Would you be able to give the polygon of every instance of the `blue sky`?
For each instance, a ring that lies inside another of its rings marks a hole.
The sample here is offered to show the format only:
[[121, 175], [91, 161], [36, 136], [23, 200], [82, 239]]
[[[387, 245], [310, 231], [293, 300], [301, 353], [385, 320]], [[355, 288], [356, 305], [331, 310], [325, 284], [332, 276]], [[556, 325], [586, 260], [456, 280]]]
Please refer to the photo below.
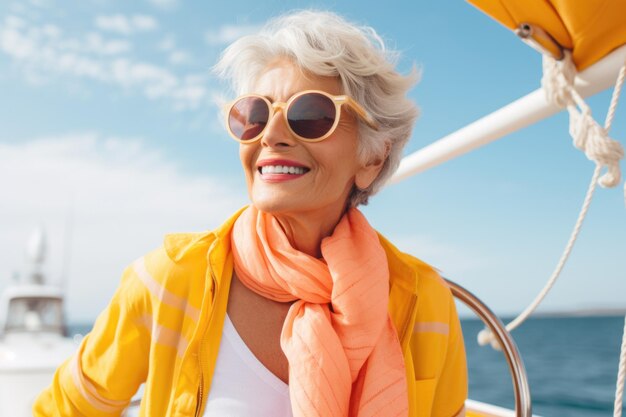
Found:
[[[24, 246], [30, 232], [39, 225], [45, 226], [49, 242], [48, 274], [57, 281], [65, 271], [68, 296], [67, 313], [70, 321], [91, 321], [111, 297], [125, 265], [160, 244], [163, 234], [176, 231], [201, 231], [218, 225], [235, 209], [248, 201], [235, 142], [228, 138], [221, 125], [216, 99], [230, 94], [209, 72], [221, 50], [239, 35], [252, 33], [268, 18], [293, 8], [333, 9], [351, 20], [373, 26], [393, 48], [403, 53], [398, 67], [406, 72], [415, 64], [422, 70], [422, 80], [410, 94], [422, 110], [406, 153], [412, 152], [539, 87], [542, 63], [538, 54], [485, 15], [463, 1], [294, 1], [184, 2], [175, 0], [113, 1], [8, 0], [0, 3], [0, 280], [0, 288], [9, 282], [15, 271], [24, 270]], [[372, 224], [401, 248], [431, 263], [470, 289], [503, 315], [518, 312], [534, 297], [552, 271], [570, 234], [594, 167], [571, 143], [563, 113], [472, 153], [381, 191], [364, 210]], [[624, 308], [626, 291], [623, 190], [599, 188], [569, 265], [542, 309]], [[597, 120], [604, 120], [610, 91], [590, 99]], [[614, 138], [625, 138], [625, 103], [621, 103], [612, 132]]]

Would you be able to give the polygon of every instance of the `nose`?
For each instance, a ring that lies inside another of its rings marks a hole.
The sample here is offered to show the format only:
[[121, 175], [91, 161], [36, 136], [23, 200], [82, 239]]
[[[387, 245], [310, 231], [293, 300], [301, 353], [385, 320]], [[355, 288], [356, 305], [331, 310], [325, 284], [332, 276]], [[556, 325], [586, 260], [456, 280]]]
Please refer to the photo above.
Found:
[[285, 111], [284, 106], [274, 106], [275, 112], [269, 121], [261, 138], [261, 145], [268, 147], [287, 147], [295, 145], [297, 140], [291, 133], [286, 123], [286, 119], [283, 112]]

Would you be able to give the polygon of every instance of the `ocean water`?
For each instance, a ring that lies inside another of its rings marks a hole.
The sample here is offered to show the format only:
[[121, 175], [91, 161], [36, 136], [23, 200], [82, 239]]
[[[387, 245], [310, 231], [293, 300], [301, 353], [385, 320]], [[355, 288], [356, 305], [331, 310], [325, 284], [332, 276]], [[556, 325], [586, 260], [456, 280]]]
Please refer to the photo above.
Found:
[[[620, 346], [624, 317], [560, 317], [556, 318], [535, 318], [528, 321], [513, 333], [524, 361], [529, 380], [534, 413], [544, 417], [602, 417], [612, 416]], [[462, 320], [462, 324], [468, 360], [469, 382], [469, 396], [473, 399], [509, 408], [515, 407], [511, 380], [507, 364], [502, 353], [487, 347], [480, 347], [476, 341], [477, 333], [484, 327], [479, 320]], [[70, 326], [70, 334], [80, 333], [84, 334], [90, 330], [90, 325]]]
[[[512, 332], [524, 361], [528, 376], [534, 413], [544, 417], [562, 416], [581, 417], [612, 416], [624, 317], [569, 317], [531, 319]], [[515, 407], [511, 380], [506, 361], [502, 353], [495, 351], [490, 347], [480, 347], [476, 341], [476, 335], [484, 326], [477, 320], [462, 320], [468, 360], [470, 398], [510, 408]]]

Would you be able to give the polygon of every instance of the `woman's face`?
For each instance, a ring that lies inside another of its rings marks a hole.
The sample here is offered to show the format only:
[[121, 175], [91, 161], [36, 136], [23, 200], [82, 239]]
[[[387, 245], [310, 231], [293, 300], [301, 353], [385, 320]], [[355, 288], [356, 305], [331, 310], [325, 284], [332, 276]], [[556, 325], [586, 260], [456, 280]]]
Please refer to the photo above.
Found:
[[[304, 213], [325, 216], [328, 220], [341, 215], [346, 206], [348, 197], [355, 183], [362, 188], [369, 186], [380, 170], [381, 166], [362, 166], [357, 159], [358, 125], [356, 117], [344, 105], [337, 128], [326, 140], [314, 143], [302, 142], [291, 134], [279, 109], [268, 123], [262, 139], [253, 143], [240, 145], [240, 158], [245, 172], [249, 195], [253, 203], [259, 210], [274, 214], [296, 215]], [[268, 97], [271, 102], [286, 102], [295, 93], [305, 90], [321, 90], [334, 95], [342, 94], [341, 82], [335, 77], [322, 77], [304, 73], [287, 60], [279, 60], [269, 66], [259, 79], [253, 92]], [[286, 166], [295, 166], [294, 173], [271, 173], [272, 169], [266, 166]]]

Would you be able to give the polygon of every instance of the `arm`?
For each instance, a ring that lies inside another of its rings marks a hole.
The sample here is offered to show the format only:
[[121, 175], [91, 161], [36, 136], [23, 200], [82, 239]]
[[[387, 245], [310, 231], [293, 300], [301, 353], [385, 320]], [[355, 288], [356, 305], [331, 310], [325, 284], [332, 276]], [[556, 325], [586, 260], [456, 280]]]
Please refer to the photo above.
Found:
[[51, 385], [38, 396], [33, 407], [34, 417], [69, 416], [119, 416], [147, 375], [150, 340], [148, 329], [140, 325], [142, 314], [149, 306], [149, 298], [145, 293], [145, 289], [135, 275], [132, 269], [128, 268], [124, 273], [121, 283], [109, 305], [99, 316], [91, 333], [86, 336], [76, 354], [62, 364], [56, 372]]

